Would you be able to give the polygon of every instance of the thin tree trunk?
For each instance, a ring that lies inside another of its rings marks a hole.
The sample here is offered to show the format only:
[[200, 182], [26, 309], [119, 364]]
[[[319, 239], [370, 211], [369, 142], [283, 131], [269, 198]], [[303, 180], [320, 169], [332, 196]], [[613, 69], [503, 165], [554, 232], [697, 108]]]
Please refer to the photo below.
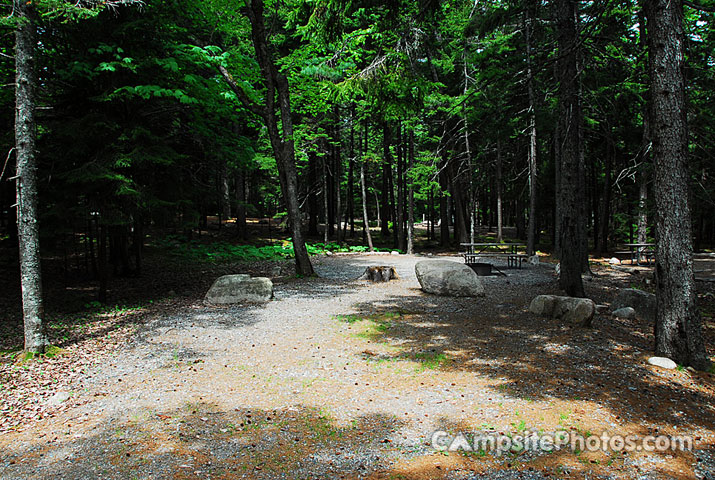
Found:
[[220, 167], [220, 221], [219, 226], [221, 226], [222, 221], [227, 220], [231, 218], [231, 206], [228, 169], [225, 160]]
[[603, 188], [602, 202], [599, 222], [600, 232], [599, 236], [600, 243], [597, 247], [597, 251], [601, 253], [608, 252], [608, 246], [609, 228], [611, 213], [612, 181], [612, 168], [615, 158], [617, 148], [610, 137], [607, 144], [607, 150], [605, 162], [605, 176]]
[[341, 192], [342, 174], [342, 158], [341, 139], [339, 123], [340, 114], [339, 110], [339, 106], [336, 105], [335, 110], [334, 140], [335, 144], [333, 147], [335, 170], [334, 174], [335, 196], [336, 243], [341, 243], [341, 230], [342, 208]]
[[99, 279], [98, 301], [103, 304], [107, 304], [108, 278], [109, 275], [107, 261], [107, 234], [106, 227], [100, 224], [98, 227], [98, 257]]
[[534, 89], [534, 83], [532, 65], [532, 40], [534, 13], [532, 9], [536, 2], [532, 1], [527, 6], [527, 19], [525, 27], [526, 41], [527, 81], [527, 86], [529, 102], [529, 110], [528, 114], [529, 124], [529, 152], [528, 156], [529, 172], [529, 216], [527, 234], [527, 255], [534, 255], [536, 251], [537, 205], [537, 151], [536, 106], [536, 99]]
[[372, 239], [370, 231], [368, 214], [367, 197], [364, 168], [364, 161], [360, 161], [360, 177], [361, 191], [362, 203], [363, 225], [364, 236], [366, 237], [370, 253], [374, 251]]
[[350, 225], [351, 237], [355, 237], [354, 218], [354, 164], [355, 160], [354, 129], [354, 105], [351, 109], [350, 126], [350, 140], [348, 162], [348, 181], [347, 204], [347, 209], [343, 233], [343, 240], [345, 240], [347, 236], [348, 220]]
[[323, 241], [327, 244], [329, 240], [329, 225], [330, 221], [329, 208], [328, 175], [327, 172], [327, 156], [324, 156], [322, 160], [322, 174], [323, 186], [322, 184], [323, 196], [324, 224]]
[[235, 179], [236, 207], [236, 228], [238, 239], [245, 240], [247, 236], [246, 213], [245, 184], [245, 178], [242, 171], [237, 171]]
[[407, 236], [407, 254], [414, 254], [414, 187], [411, 175], [413, 171], [415, 154], [414, 149], [414, 133], [411, 129], [409, 133], [408, 156], [408, 172], [407, 176], [408, 180], [408, 213]]
[[578, 65], [576, 20], [577, 4], [576, 0], [556, 0], [559, 63], [558, 67], [560, 118], [560, 181], [559, 187], [560, 209], [557, 213], [561, 221], [560, 236], [560, 255], [561, 267], [559, 279], [561, 288], [570, 296], [585, 297], [581, 274], [583, 265], [583, 239], [585, 231], [583, 211], [584, 195], [584, 170], [580, 147], [581, 113], [578, 82]]
[[399, 143], [397, 165], [397, 211], [396, 220], [397, 248], [401, 251], [405, 252], [407, 248], [406, 244], [405, 227], [404, 229], [405, 220], [404, 216], [405, 210], [405, 177], [404, 173], [405, 155], [405, 151], [402, 133], [402, 127], [398, 122], [398, 135]]
[[[639, 187], [638, 220], [638, 243], [647, 243], [648, 237], [647, 233], [648, 223], [648, 188], [649, 174], [650, 152], [650, 122], [647, 110], [643, 117], [643, 130], [640, 153], [640, 167], [637, 175], [638, 179]], [[646, 51], [647, 45], [647, 32], [645, 26], [645, 18], [643, 10], [640, 10], [638, 16], [640, 24], [643, 26], [639, 34], [639, 43], [642, 51]]]
[[440, 192], [439, 204], [440, 212], [440, 245], [444, 247], [448, 246], [450, 242], [449, 233], [449, 214], [448, 197], [446, 193], [448, 190], [448, 185], [449, 183], [447, 178], [446, 165], [443, 165], [439, 174]]
[[387, 121], [383, 121], [383, 154], [382, 171], [381, 212], [380, 216], [381, 234], [385, 239], [390, 234], [389, 227], [389, 180], [391, 168], [390, 161], [390, 140], [389, 127]]
[[648, 24], [649, 63], [651, 106], [651, 130], [655, 168], [655, 183], [657, 215], [656, 230], [656, 281], [657, 311], [655, 329], [656, 353], [670, 358], [683, 365], [689, 365], [699, 369], [707, 369], [710, 365], [704, 346], [694, 278], [691, 215], [688, 200], [688, 135], [686, 118], [685, 79], [683, 73], [684, 60], [682, 2], [675, 0], [649, 0], [644, 3]]
[[501, 144], [500, 140], [497, 138], [497, 157], [496, 168], [497, 212], [497, 242], [501, 243], [503, 240], [503, 222], [502, 199], [502, 167]]
[[35, 57], [37, 42], [37, 30], [33, 3], [21, 0], [14, 0], [14, 12], [20, 18], [15, 34], [16, 81], [15, 94], [16, 105], [15, 122], [17, 219], [24, 327], [24, 348], [29, 353], [42, 353], [48, 343], [43, 317], [43, 306], [39, 238], [38, 211], [37, 163], [36, 154], [36, 123], [35, 119], [37, 78], [35, 68]]
[[319, 234], [318, 226], [319, 222], [319, 211], [318, 207], [317, 180], [318, 175], [317, 170], [318, 169], [317, 164], [318, 160], [314, 151], [310, 151], [308, 154], [308, 210], [309, 217], [308, 226], [308, 235], [318, 236]]

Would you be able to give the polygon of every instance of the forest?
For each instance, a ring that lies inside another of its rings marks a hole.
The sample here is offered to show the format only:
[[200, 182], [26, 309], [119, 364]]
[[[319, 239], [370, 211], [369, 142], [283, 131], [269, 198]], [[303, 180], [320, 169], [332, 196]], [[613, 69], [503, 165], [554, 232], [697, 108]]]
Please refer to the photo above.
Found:
[[122, 303], [122, 290], [142, 290], [155, 272], [178, 261], [225, 266], [288, 263], [293, 281], [322, 277], [314, 265], [337, 253], [391, 252], [402, 255], [455, 255], [474, 242], [523, 243], [526, 256], [558, 264], [557, 289], [571, 298], [596, 296], [588, 281], [631, 245], [652, 245], [655, 265], [644, 285], [657, 296], [657, 312], [648, 328], [648, 349], [685, 367], [712, 372], [708, 348], [712, 348], [713, 298], [695, 277], [694, 252], [711, 257], [715, 244], [715, 8], [713, 0], [556, 0], [550, 3], [537, 0], [203, 0], [12, 0], [0, 22], [0, 107], [4, 124], [0, 140], [0, 246], [4, 291], [0, 309], [8, 349], [22, 334], [25, 353], [41, 355], [56, 344], [52, 323], [64, 306], [56, 293], [48, 304], [43, 288], [79, 294], [80, 304], [99, 309]]
[[[648, 111], [650, 82], [645, 11], [636, 1], [545, 4], [538, 2], [391, 2], [311, 1], [275, 2], [144, 2], [125, 0], [107, 3], [44, 2], [15, 8], [5, 19], [3, 58], [6, 161], [0, 186], [3, 239], [17, 243], [17, 215], [38, 218], [43, 247], [67, 255], [84, 255], [86, 268], [99, 282], [99, 300], [104, 302], [110, 269], [117, 275], [139, 274], [147, 227], [181, 235], [188, 242], [216, 216], [240, 244], [250, 236], [246, 218], [269, 218], [291, 229], [298, 274], [312, 274], [304, 237], [336, 243], [373, 246], [369, 225], [379, 227], [380, 242], [400, 251], [413, 252], [415, 219], [426, 225], [427, 240], [446, 248], [473, 240], [482, 225], [502, 241], [504, 225], [515, 226], [515, 237], [528, 241], [528, 252], [561, 250], [563, 218], [576, 218], [567, 251], [605, 254], [621, 243], [654, 240], [656, 210], [652, 135]], [[694, 249], [713, 246], [713, 81], [712, 8], [685, 2], [682, 20], [684, 110], [687, 163], [668, 173], [686, 175]], [[37, 170], [36, 179], [26, 179], [27, 211], [16, 196], [22, 169]], [[14, 109], [26, 118], [26, 131], [13, 134]], [[22, 89], [21, 56], [30, 72]]]
[[[99, 301], [105, 301], [108, 276], [140, 274], [147, 228], [175, 234], [188, 241], [207, 227], [211, 216], [241, 244], [251, 236], [247, 218], [272, 218], [292, 235], [298, 274], [312, 274], [304, 239], [373, 247], [373, 237], [389, 248], [413, 252], [415, 220], [426, 226], [426, 241], [447, 248], [472, 240], [483, 225], [502, 242], [504, 225], [515, 226], [515, 237], [528, 241], [528, 253], [560, 250], [562, 219], [574, 216], [580, 250], [604, 255], [620, 244], [654, 240], [656, 200], [652, 134], [648, 112], [650, 83], [645, 8], [636, 2], [445, 2], [296, 1], [268, 2], [123, 1], [106, 3], [43, 2], [16, 7], [6, 19], [2, 54], [5, 163], [0, 193], [4, 242], [17, 243], [17, 214], [37, 217], [43, 250], [84, 257], [85, 270], [99, 280]], [[687, 145], [685, 172], [668, 172], [686, 175], [694, 249], [711, 248], [715, 240], [713, 164], [713, 8], [686, 2], [682, 15], [683, 65]], [[36, 212], [23, 211], [15, 193], [22, 168], [36, 169], [36, 180], [25, 181]], [[33, 133], [32, 144], [12, 134], [15, 107]], [[13, 80], [21, 54], [27, 57], [27, 91]], [[574, 19], [557, 16], [566, 9], [573, 11]]]

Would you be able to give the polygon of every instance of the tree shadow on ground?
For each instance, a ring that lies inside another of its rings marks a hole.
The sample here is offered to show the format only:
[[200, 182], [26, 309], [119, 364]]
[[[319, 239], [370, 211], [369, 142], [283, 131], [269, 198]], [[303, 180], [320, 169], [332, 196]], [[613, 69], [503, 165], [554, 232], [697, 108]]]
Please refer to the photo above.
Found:
[[591, 329], [568, 326], [557, 320], [539, 317], [528, 312], [518, 296], [501, 300], [500, 306], [490, 304], [489, 299], [460, 299], [417, 294], [413, 296], [388, 298], [382, 301], [360, 304], [357, 309], [367, 316], [377, 311], [403, 312], [401, 319], [377, 334], [375, 340], [400, 346], [397, 356], [419, 361], [426, 353], [445, 356], [448, 360], [440, 365], [440, 369], [472, 372], [498, 381], [500, 390], [522, 399], [537, 400], [563, 399], [599, 403], [622, 419], [635, 423], [643, 422], [666, 427], [715, 429], [715, 390], [712, 374], [686, 371], [668, 371], [647, 365], [644, 360], [649, 355], [650, 333], [632, 328], [643, 327], [635, 322], [625, 323], [598, 315]]

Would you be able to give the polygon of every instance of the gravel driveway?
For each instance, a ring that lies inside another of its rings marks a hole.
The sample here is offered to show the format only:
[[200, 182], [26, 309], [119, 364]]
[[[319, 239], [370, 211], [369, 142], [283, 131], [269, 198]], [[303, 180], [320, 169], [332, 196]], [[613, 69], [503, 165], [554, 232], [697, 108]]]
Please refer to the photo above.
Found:
[[[199, 300], [171, 314], [154, 317], [128, 343], [92, 373], [78, 381], [72, 393], [82, 404], [32, 429], [0, 441], [4, 451], [0, 476], [7, 479], [48, 478], [446, 478], [539, 479], [548, 476], [600, 472], [601, 463], [585, 464], [560, 456], [527, 453], [512, 457], [480, 457], [436, 452], [429, 443], [434, 430], [485, 429], [502, 432], [528, 427], [554, 427], [564, 420], [565, 402], [575, 402], [584, 414], [580, 429], [624, 424], [625, 412], [609, 404], [611, 397], [575, 386], [563, 394], [548, 371], [543, 384], [519, 381], [531, 375], [527, 359], [514, 352], [558, 350], [564, 335], [579, 336], [570, 348], [570, 359], [578, 365], [594, 353], [578, 344], [594, 340], [590, 333], [571, 333], [549, 323], [536, 327], [526, 308], [532, 295], [557, 291], [552, 269], [542, 266], [507, 271], [508, 275], [483, 278], [488, 295], [480, 298], [451, 298], [423, 295], [414, 274], [414, 263], [426, 257], [398, 255], [335, 255], [315, 260], [317, 279], [279, 278], [275, 284], [275, 300], [265, 305], [206, 307]], [[401, 280], [378, 285], [356, 280], [369, 265], [394, 265]], [[629, 472], [648, 471], [652, 478], [660, 478], [659, 468], [643, 462], [636, 467], [624, 458], [617, 463]], [[605, 346], [614, 340], [595, 340], [595, 349]], [[509, 346], [496, 348], [494, 341], [508, 341]], [[710, 425], [699, 433], [712, 438]], [[599, 478], [632, 478], [608, 474]], [[556, 393], [545, 395], [545, 384]], [[601, 366], [611, 376], [608, 362]]]

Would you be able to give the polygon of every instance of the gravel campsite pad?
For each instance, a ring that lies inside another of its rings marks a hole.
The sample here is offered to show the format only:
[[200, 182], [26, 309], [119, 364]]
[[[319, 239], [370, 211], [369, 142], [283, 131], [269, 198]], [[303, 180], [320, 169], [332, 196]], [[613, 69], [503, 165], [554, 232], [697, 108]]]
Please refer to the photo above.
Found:
[[[530, 300], [538, 294], [559, 293], [553, 269], [546, 265], [530, 266], [483, 278], [486, 296], [473, 298], [438, 297], [422, 293], [414, 274], [414, 263], [428, 257], [397, 255], [334, 255], [315, 258], [318, 279], [277, 278], [274, 300], [264, 305], [206, 307], [199, 297], [159, 302], [142, 314], [138, 327], [130, 323], [108, 340], [100, 330], [91, 339], [105, 346], [89, 359], [79, 347], [14, 375], [42, 375], [42, 369], [61, 368], [68, 373], [57, 387], [44, 385], [42, 395], [21, 424], [4, 423], [0, 477], [5, 479], [88, 478], [193, 479], [206, 478], [533, 479], [552, 478], [677, 479], [710, 478], [715, 470], [715, 391], [713, 375], [683, 369], [667, 370], [647, 364], [653, 341], [651, 325], [637, 320], [615, 319], [605, 311], [595, 317], [592, 329], [571, 327], [527, 312]], [[601, 434], [687, 436], [695, 439], [692, 451], [592, 451], [576, 448], [513, 449], [499, 454], [483, 450], [438, 451], [432, 444], [434, 433], [442, 431], [450, 438], [458, 433], [514, 436], [562, 431], [587, 439]], [[630, 286], [630, 274], [606, 268], [586, 283], [587, 293], [599, 305], [610, 305], [619, 287]], [[401, 279], [378, 285], [357, 279], [368, 265], [394, 265]], [[706, 340], [712, 349], [713, 320], [705, 316]], [[11, 400], [12, 392], [2, 391], [3, 399]]]

